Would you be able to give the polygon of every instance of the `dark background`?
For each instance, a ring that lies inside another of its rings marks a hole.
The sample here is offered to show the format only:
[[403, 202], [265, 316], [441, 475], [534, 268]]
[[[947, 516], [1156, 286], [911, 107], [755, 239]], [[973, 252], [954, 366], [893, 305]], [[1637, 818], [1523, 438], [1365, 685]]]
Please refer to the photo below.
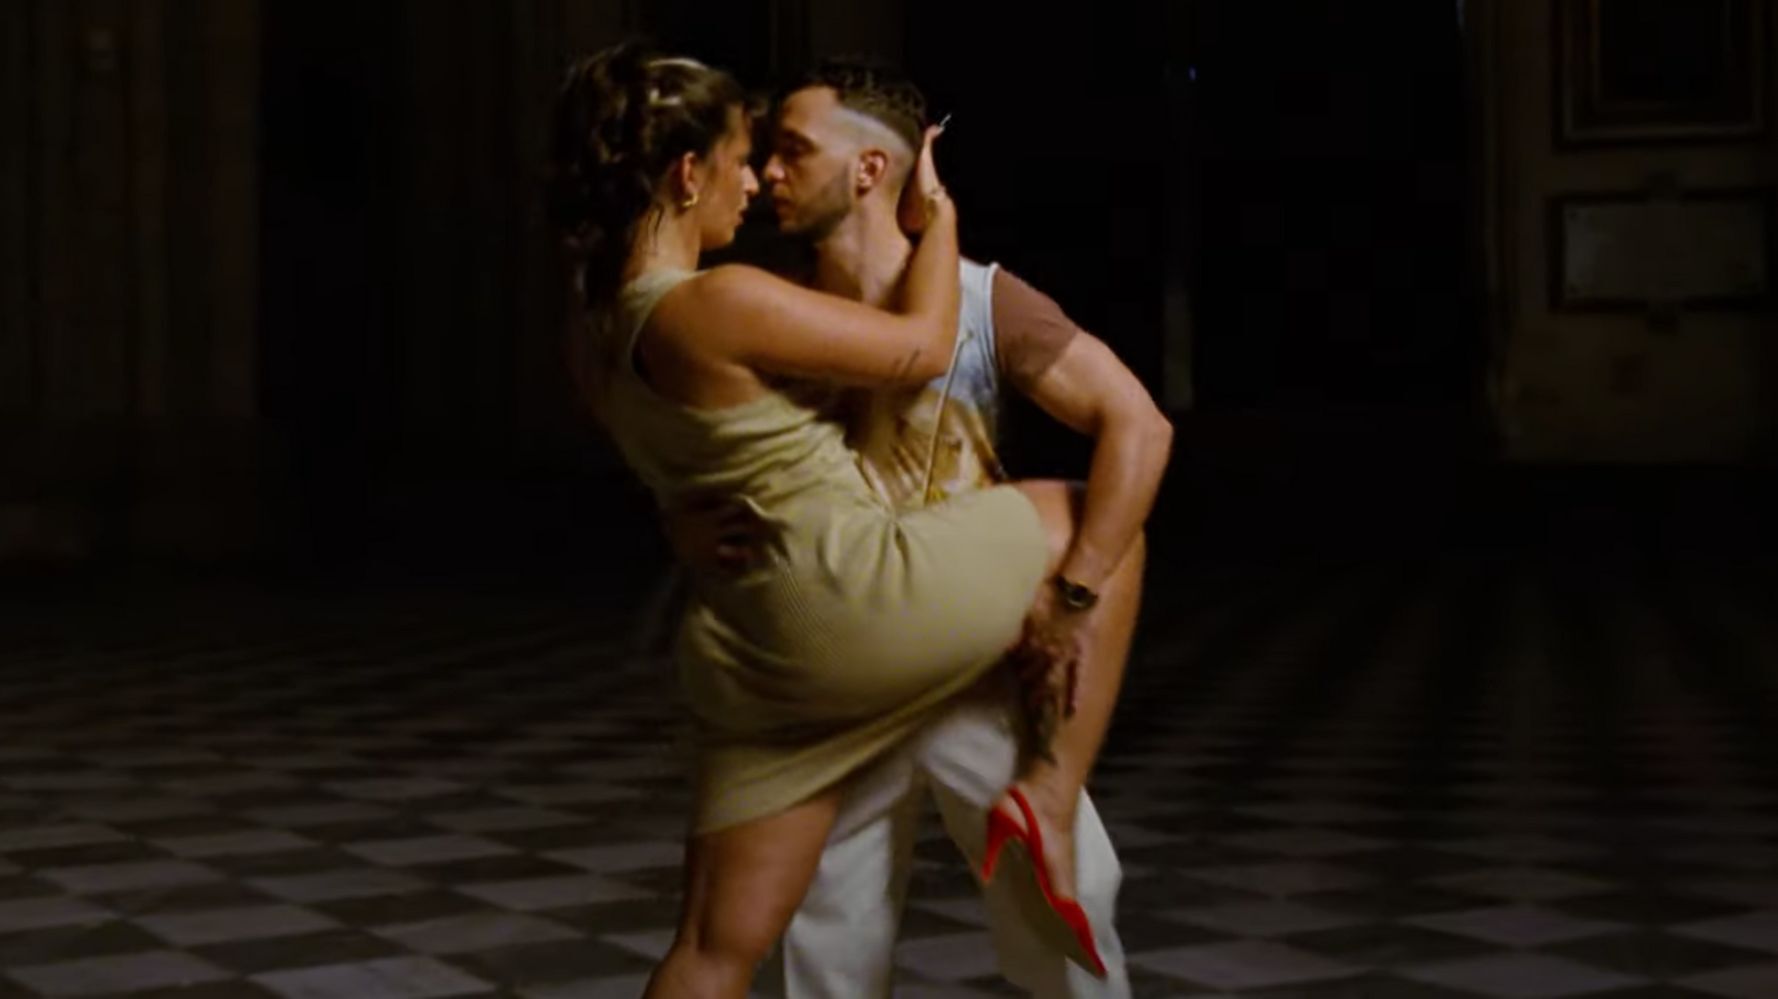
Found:
[[[301, 575], [597, 575], [630, 558], [659, 558], [646, 502], [576, 408], [558, 357], [563, 301], [559, 262], [540, 213], [539, 183], [548, 101], [561, 67], [577, 53], [637, 32], [727, 66], [764, 91], [824, 54], [864, 49], [900, 60], [954, 120], [943, 168], [964, 209], [966, 250], [1026, 276], [1115, 349], [1160, 397], [1170, 364], [1189, 369], [1189, 394], [1171, 393], [1179, 445], [1151, 530], [1195, 553], [1494, 543], [1603, 504], [1646, 526], [1672, 524], [1740, 546], [1766, 536], [1758, 510], [1768, 455], [1682, 465], [1506, 464], [1489, 386], [1503, 365], [1484, 293], [1479, 79], [1454, 5], [1403, 0], [1090, 4], [1039, 17], [1024, 3], [918, 0], [838, 9], [791, 0], [609, 2], [263, 2], [250, 22], [220, 1], [130, 8], [29, 4], [7, 14], [12, 109], [25, 124], [9, 191], [19, 204], [46, 204], [12, 242], [9, 331], [18, 337], [6, 434], [13, 541], [24, 562], [230, 566]], [[1025, 475], [1083, 475], [1087, 442], [1016, 404], [1006, 446], [1012, 467]], [[215, 108], [231, 99], [253, 118], [250, 198], [213, 202]], [[207, 397], [225, 346], [240, 345], [246, 401], [222, 418]], [[251, 304], [248, 324], [204, 323], [209, 297], [226, 291]], [[240, 22], [252, 32], [253, 66], [233, 68], [217, 25]], [[205, 232], [233, 232], [253, 283], [222, 281], [223, 250]], [[90, 147], [91, 178], [61, 186], [61, 149]], [[110, 352], [57, 346], [91, 334]], [[140, 218], [165, 237], [147, 256]], [[143, 148], [168, 178], [151, 188]], [[1186, 306], [1169, 321], [1168, 294]]]
[[[942, 151], [970, 253], [1019, 271], [1110, 344], [1164, 402], [1178, 435], [1151, 522], [1141, 620], [1093, 792], [1127, 869], [1117, 911], [1137, 995], [1610, 995], [1771, 995], [1778, 862], [1778, 490], [1778, 334], [1768, 310], [1560, 313], [1545, 257], [1553, 197], [1773, 185], [1778, 133], [1624, 143], [1586, 128], [1661, 116], [1560, 90], [1556, 11], [1676, 9], [1695, 0], [1485, 0], [1444, 0], [856, 0], [0, 0], [0, 992], [146, 987], [184, 996], [282, 993], [370, 979], [435, 995], [460, 971], [502, 994], [636, 994], [648, 947], [676, 925], [684, 815], [670, 570], [648, 501], [575, 403], [561, 359], [564, 276], [539, 200], [550, 100], [568, 61], [639, 31], [723, 65], [763, 90], [828, 52], [899, 58], [955, 122]], [[922, 833], [911, 909], [899, 985], [1000, 995], [959, 907], [976, 877]], [[1022, 474], [1082, 475], [1086, 442], [1018, 406], [1005, 450]], [[1650, 66], [1695, 64], [1675, 33], [1646, 53]]]
[[[914, 3], [907, 5], [906, 64], [936, 107], [957, 115], [945, 149], [947, 177], [966, 209], [966, 250], [1014, 269], [1058, 299], [1082, 325], [1102, 336], [1159, 395], [1162, 374], [1161, 301], [1169, 267], [1184, 269], [1193, 293], [1195, 419], [1270, 413], [1309, 425], [1329, 413], [1368, 424], [1413, 425], [1435, 474], [1487, 453], [1479, 394], [1485, 362], [1464, 255], [1469, 226], [1461, 49], [1453, 12], [1430, 4], [1297, 4], [1310, 28], [1279, 38], [1268, 13], [1251, 4], [1101, 5], [1080, 18], [1037, 18], [1015, 3]], [[510, 326], [515, 267], [508, 245], [474, 230], [472, 215], [415, 218], [402, 212], [417, 174], [508, 176], [530, 165], [497, 158], [416, 162], [416, 109], [402, 103], [412, 75], [385, 7], [351, 8], [347, 20], [325, 5], [272, 5], [266, 24], [265, 346], [261, 371], [266, 413], [287, 430], [309, 548], [362, 552], [373, 533], [386, 539], [478, 492], [476, 464], [512, 462], [512, 393], [560, 393], [559, 377], [478, 395], [475, 371], [513, 361], [515, 338], [552, 332]], [[769, 4], [644, 4], [645, 30], [662, 43], [726, 65], [763, 90], [801, 67], [791, 58], [772, 71]], [[1017, 407], [1009, 430], [1010, 461], [1025, 474], [1081, 475], [1086, 444], [1026, 407]], [[437, 394], [473, 449], [429, 455], [402, 421], [412, 395]], [[398, 510], [398, 525], [378, 521], [379, 502], [402, 487], [383, 477], [396, 467], [424, 479], [470, 479]], [[554, 480], [534, 493], [493, 499], [547, 502]], [[599, 532], [563, 522], [560, 528], [594, 545]], [[581, 487], [625, 492], [588, 471]], [[442, 26], [427, 45], [463, 45]], [[585, 511], [563, 479], [562, 506]], [[443, 260], [432, 240], [459, 247]]]

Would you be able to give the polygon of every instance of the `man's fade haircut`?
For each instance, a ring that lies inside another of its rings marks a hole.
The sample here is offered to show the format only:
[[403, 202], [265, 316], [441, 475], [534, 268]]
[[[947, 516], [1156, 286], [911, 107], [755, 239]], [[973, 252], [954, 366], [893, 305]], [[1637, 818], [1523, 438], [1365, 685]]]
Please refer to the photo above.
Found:
[[921, 149], [927, 118], [927, 108], [924, 96], [917, 86], [900, 71], [887, 63], [862, 57], [849, 56], [824, 59], [797, 81], [791, 91], [823, 86], [834, 91], [840, 104], [847, 109], [867, 116], [887, 127], [905, 142], [909, 150], [916, 153]]

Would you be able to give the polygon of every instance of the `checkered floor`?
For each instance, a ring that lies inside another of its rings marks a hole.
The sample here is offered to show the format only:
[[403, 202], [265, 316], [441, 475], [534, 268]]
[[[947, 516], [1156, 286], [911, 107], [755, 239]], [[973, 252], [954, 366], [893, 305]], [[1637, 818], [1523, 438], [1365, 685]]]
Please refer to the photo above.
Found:
[[[1626, 559], [1473, 555], [1213, 573], [1154, 592], [1123, 710], [1095, 786], [1128, 869], [1120, 919], [1139, 997], [1778, 996], [1778, 588], [1768, 567]], [[425, 594], [317, 598], [242, 592], [147, 596], [127, 610], [77, 611], [46, 601], [0, 614], [0, 997], [112, 995], [369, 999], [448, 996], [629, 997], [671, 935], [685, 793], [668, 747], [673, 715], [661, 664], [625, 653], [636, 610], [565, 596]], [[905, 997], [1009, 995], [994, 973], [969, 875], [936, 831], [925, 841], [899, 959]]]

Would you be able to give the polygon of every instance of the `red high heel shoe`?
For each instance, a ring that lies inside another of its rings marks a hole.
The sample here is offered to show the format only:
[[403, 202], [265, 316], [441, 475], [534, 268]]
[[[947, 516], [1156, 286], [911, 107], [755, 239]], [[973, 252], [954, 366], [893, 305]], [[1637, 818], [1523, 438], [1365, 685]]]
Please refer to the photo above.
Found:
[[1026, 850], [1038, 887], [1050, 912], [1063, 926], [1050, 923], [1040, 927], [1065, 955], [1101, 978], [1107, 977], [1107, 969], [1099, 953], [1087, 914], [1076, 900], [1059, 896], [1054, 891], [1047, 870], [1042, 836], [1034, 811], [1023, 793], [1016, 787], [1009, 787], [1008, 792], [1023, 814], [1026, 825], [1022, 828], [1005, 813], [993, 808], [988, 813], [987, 839], [981, 874], [983, 882], [991, 881], [998, 866], [1002, 850], [1009, 841], [1016, 841]]

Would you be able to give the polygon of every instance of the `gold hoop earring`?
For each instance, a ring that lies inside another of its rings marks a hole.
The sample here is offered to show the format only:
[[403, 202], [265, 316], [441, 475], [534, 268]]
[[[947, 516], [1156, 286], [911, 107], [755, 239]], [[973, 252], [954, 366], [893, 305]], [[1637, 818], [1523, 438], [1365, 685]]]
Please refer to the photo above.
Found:
[[689, 210], [697, 206], [701, 197], [695, 191], [689, 198], [680, 202], [679, 207], [683, 210]]

